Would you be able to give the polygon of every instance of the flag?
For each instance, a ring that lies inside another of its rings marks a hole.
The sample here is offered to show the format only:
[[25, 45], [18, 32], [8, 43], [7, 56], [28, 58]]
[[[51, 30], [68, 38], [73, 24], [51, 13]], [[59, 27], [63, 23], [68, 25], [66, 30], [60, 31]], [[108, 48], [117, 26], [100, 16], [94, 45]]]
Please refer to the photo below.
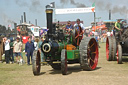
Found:
[[95, 1], [92, 5], [92, 7], [95, 7]]
[[50, 3], [51, 8], [55, 8], [55, 2], [51, 2], [53, 3]]
[[93, 13], [94, 11], [95, 13], [95, 1], [92, 5], [93, 8], [91, 9]]
[[11, 27], [11, 25], [8, 25], [8, 27]]
[[48, 5], [46, 5], [46, 8], [55, 8], [55, 2], [53, 2]]

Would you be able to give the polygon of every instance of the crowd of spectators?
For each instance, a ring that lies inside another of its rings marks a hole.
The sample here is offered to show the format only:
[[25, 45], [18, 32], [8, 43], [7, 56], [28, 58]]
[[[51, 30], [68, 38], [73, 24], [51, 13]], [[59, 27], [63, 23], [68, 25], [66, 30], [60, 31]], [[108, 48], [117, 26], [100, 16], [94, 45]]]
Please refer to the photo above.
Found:
[[[33, 51], [35, 50], [39, 50], [40, 51], [42, 56], [43, 56], [43, 53], [41, 51], [41, 46], [42, 42], [46, 39], [43, 37], [41, 37], [41, 39], [40, 43], [38, 38], [34, 38], [31, 36], [29, 36], [28, 41], [25, 45], [24, 43], [24, 47], [23, 45], [21, 37], [18, 35], [17, 35], [16, 39], [4, 37], [2, 37], [2, 40], [0, 42], [0, 46], [4, 48], [1, 48], [0, 51], [0, 62], [3, 63], [5, 61], [6, 64], [11, 64], [15, 63], [19, 64], [23, 63], [21, 64], [25, 63], [24, 59], [28, 59], [26, 61], [27, 66], [28, 65], [32, 64]], [[43, 62], [43, 59], [42, 60]]]

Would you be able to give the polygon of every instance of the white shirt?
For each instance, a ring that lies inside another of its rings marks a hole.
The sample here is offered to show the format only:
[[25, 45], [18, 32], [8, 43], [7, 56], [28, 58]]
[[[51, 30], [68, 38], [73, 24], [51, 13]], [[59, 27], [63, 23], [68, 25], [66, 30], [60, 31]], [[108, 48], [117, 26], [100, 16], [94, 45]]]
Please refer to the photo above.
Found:
[[107, 32], [107, 36], [110, 36], [112, 34], [109, 32]]
[[9, 41], [7, 39], [5, 42], [5, 51], [10, 50], [10, 48]]
[[36, 50], [38, 50], [38, 47], [37, 42], [34, 42], [35, 51]]
[[[85, 29], [83, 24], [81, 22], [79, 25], [83, 30]], [[76, 27], [77, 29], [78, 25], [77, 22], [75, 25], [74, 23], [74, 27]]]

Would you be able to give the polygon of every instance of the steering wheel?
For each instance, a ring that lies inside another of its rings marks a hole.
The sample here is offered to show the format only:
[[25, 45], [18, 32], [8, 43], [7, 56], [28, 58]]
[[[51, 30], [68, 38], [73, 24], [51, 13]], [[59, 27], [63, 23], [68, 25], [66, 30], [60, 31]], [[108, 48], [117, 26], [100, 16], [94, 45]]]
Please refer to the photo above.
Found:
[[79, 46], [81, 41], [83, 37], [83, 32], [81, 26], [77, 26], [80, 28], [76, 29], [75, 30], [75, 37], [77, 46]]

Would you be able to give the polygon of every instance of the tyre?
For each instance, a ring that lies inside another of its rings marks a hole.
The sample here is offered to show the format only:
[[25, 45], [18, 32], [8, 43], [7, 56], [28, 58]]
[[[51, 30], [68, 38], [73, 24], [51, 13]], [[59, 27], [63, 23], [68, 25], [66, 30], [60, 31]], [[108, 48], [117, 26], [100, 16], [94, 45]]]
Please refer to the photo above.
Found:
[[117, 62], [118, 64], [122, 64], [122, 48], [120, 44], [117, 46]]
[[41, 65], [40, 60], [41, 62], [40, 56], [40, 52], [36, 50], [33, 52], [32, 64], [32, 68], [34, 76], [35, 75], [39, 75], [40, 73]]
[[67, 53], [65, 49], [64, 48], [61, 52], [61, 67], [62, 75], [66, 75], [67, 73]]
[[116, 53], [116, 40], [114, 34], [112, 37], [112, 59], [113, 61], [117, 60]]
[[83, 36], [83, 40], [82, 38], [79, 48], [80, 52], [80, 65], [83, 70], [85, 70], [90, 71], [95, 69], [98, 63], [98, 55], [99, 57], [98, 49], [98, 45], [95, 39], [94, 38], [84, 37]]
[[112, 59], [112, 38], [111, 37], [107, 37], [106, 42], [106, 55], [107, 61], [111, 61]]

